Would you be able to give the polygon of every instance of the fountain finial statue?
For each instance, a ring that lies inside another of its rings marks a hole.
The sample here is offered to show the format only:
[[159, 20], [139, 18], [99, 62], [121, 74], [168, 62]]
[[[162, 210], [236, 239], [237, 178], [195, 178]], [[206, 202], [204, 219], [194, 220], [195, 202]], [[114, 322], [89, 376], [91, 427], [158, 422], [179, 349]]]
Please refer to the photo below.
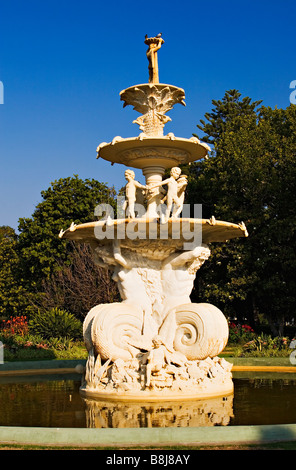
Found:
[[149, 46], [147, 51], [146, 53], [149, 63], [148, 67], [149, 73], [149, 83], [158, 84], [159, 82], [158, 60], [157, 53], [164, 41], [161, 37], [161, 33], [154, 37], [148, 38], [146, 34], [145, 41], [143, 42]]

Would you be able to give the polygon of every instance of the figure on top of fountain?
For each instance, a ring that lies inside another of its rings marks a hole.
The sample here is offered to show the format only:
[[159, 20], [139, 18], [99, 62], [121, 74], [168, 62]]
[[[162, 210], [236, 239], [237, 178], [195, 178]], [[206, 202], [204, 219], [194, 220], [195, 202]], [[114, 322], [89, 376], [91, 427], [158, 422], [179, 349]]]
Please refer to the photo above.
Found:
[[161, 47], [161, 46], [164, 42], [164, 41], [161, 37], [161, 33], [155, 37], [149, 38], [146, 34], [144, 43], [149, 46], [147, 51], [146, 53], [149, 63], [148, 67], [149, 73], [149, 83], [159, 83], [159, 78], [158, 63], [157, 52]]

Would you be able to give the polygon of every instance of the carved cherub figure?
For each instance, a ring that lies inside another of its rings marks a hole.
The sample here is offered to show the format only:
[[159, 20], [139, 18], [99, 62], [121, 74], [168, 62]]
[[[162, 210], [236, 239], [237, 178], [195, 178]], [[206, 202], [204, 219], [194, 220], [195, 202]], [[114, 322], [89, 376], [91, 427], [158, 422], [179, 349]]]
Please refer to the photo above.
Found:
[[135, 211], [136, 193], [138, 188], [141, 189], [146, 189], [148, 188], [135, 180], [135, 172], [129, 169], [125, 171], [125, 177], [127, 181], [127, 183], [125, 187], [126, 195], [126, 199], [124, 203], [123, 210], [127, 210], [127, 216], [131, 218], [135, 218]]
[[164, 180], [159, 183], [149, 187], [150, 191], [158, 187], [166, 185], [168, 186], [168, 190], [166, 196], [166, 202], [167, 206], [164, 221], [165, 223], [169, 217], [172, 210], [173, 204], [176, 204], [179, 208], [179, 199], [178, 192], [179, 190], [177, 181], [181, 173], [181, 169], [178, 167], [173, 167], [170, 173], [170, 177]]
[[178, 217], [182, 211], [184, 203], [185, 195], [185, 191], [188, 183], [186, 175], [181, 175], [177, 181], [178, 187], [178, 204], [175, 205], [173, 212], [172, 217]]
[[[173, 218], [177, 218], [179, 216], [183, 209], [185, 194], [185, 190], [188, 183], [186, 175], [181, 175], [177, 181], [177, 193], [178, 197], [177, 202], [174, 202], [174, 208], [173, 206], [172, 216]], [[161, 204], [165, 202], [167, 198], [167, 196], [166, 196], [161, 200]]]
[[150, 350], [147, 356], [146, 371], [146, 387], [150, 387], [151, 383], [151, 377], [153, 372], [160, 372], [166, 364], [169, 364], [170, 362], [167, 349], [164, 344], [160, 336], [157, 335], [152, 341], [153, 343], [153, 349]]
[[168, 347], [160, 335], [156, 335], [152, 340], [153, 348], [146, 355], [146, 381], [145, 385], [148, 387], [153, 388], [153, 383], [151, 383], [151, 379], [153, 375], [160, 376], [167, 379], [172, 375], [176, 375], [180, 369], [187, 361], [187, 359], [184, 354], [181, 353], [168, 348]]

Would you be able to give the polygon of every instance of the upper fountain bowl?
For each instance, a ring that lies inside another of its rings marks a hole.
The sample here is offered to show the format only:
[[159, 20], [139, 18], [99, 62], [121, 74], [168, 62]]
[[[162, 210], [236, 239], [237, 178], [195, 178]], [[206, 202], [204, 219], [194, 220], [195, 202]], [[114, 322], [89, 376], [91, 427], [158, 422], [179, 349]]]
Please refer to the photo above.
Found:
[[97, 149], [97, 156], [113, 163], [119, 163], [139, 169], [156, 166], [166, 169], [182, 164], [186, 164], [204, 158], [211, 149], [208, 145], [199, 141], [198, 137], [192, 137], [189, 139], [176, 137], [172, 132], [164, 136], [163, 133], [164, 124], [171, 120], [166, 114], [176, 104], [181, 104], [185, 106], [185, 94], [183, 89], [175, 86], [158, 83], [149, 83], [132, 86], [120, 92], [120, 98], [124, 103], [124, 107], [128, 105], [133, 106], [134, 110], [142, 114], [133, 122], [139, 125], [142, 132], [139, 136], [130, 138], [115, 137], [110, 143], [102, 142]]
[[139, 137], [127, 138], [116, 137], [109, 143], [102, 143], [97, 149], [98, 158], [100, 157], [113, 163], [119, 163], [136, 168], [141, 169], [152, 166], [159, 166], [166, 169], [183, 164], [187, 164], [206, 157], [210, 149], [208, 145], [201, 142], [195, 136], [189, 139], [176, 137], [171, 133], [166, 136], [149, 137], [145, 135], [140, 135]]

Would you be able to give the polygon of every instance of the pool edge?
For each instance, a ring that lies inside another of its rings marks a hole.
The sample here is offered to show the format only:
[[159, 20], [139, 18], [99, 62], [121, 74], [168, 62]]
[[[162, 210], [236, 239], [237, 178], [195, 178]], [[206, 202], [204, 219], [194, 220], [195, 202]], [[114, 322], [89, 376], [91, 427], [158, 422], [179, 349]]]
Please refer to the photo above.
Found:
[[189, 446], [243, 444], [252, 444], [278, 442], [296, 441], [296, 424], [280, 424], [276, 425], [264, 425], [217, 427], [175, 428], [119, 428], [115, 429], [79, 428], [10, 427], [0, 427], [0, 444], [10, 444], [54, 446], [60, 447], [64, 446], [107, 447], [105, 446], [115, 447], [124, 446], [128, 447], [169, 446]]

